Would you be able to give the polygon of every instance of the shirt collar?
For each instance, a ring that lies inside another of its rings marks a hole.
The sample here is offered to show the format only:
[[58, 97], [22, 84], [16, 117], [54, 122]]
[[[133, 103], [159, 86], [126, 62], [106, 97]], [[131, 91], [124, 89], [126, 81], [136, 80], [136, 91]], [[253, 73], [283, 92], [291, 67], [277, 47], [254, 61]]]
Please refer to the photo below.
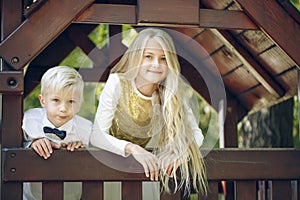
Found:
[[[60, 127], [56, 127], [58, 128], [57, 129], [61, 130], [65, 130], [68, 133], [70, 133], [72, 129], [74, 122], [74, 118], [70, 120], [66, 123]], [[46, 115], [46, 112], [45, 115], [43, 118], [43, 126], [48, 126], [52, 128], [56, 128], [53, 124], [49, 121]]]

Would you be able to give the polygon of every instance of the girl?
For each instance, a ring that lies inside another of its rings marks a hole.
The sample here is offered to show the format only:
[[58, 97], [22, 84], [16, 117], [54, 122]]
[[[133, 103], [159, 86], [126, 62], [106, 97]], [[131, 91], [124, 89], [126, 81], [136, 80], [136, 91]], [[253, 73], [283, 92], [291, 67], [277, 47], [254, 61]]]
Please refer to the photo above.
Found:
[[[145, 175], [153, 181], [157, 181], [159, 176], [164, 190], [170, 193], [169, 183], [170, 179], [174, 181], [174, 192], [183, 187], [186, 192], [190, 193], [190, 181], [193, 180], [193, 185], [197, 192], [199, 187], [203, 192], [206, 192], [206, 179], [205, 166], [199, 148], [202, 144], [203, 138], [202, 132], [199, 128], [190, 106], [187, 92], [189, 87], [183, 80], [180, 75], [180, 68], [177, 56], [173, 42], [169, 34], [160, 29], [152, 28], [148, 28], [141, 31], [120, 60], [113, 68], [100, 97], [99, 105], [96, 113], [94, 126], [91, 137], [91, 144], [95, 146], [115, 153], [124, 156], [132, 155], [144, 168]], [[177, 181], [177, 172], [178, 167], [180, 170], [179, 184]], [[148, 151], [150, 147], [152, 151]]]

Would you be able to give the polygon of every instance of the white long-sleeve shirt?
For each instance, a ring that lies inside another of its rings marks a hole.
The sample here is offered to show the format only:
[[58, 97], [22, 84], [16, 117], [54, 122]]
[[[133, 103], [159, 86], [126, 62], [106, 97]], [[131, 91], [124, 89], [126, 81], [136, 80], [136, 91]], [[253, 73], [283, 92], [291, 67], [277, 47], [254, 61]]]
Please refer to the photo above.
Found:
[[[112, 121], [113, 121], [119, 100], [121, 96], [122, 90], [120, 82], [120, 78], [118, 74], [110, 74], [110, 75], [101, 94], [98, 107], [95, 118], [94, 126], [92, 131], [90, 143], [94, 146], [103, 149], [120, 155], [125, 156], [125, 146], [130, 142], [125, 140], [119, 139], [109, 134], [109, 130], [112, 125]], [[194, 134], [194, 138], [199, 147], [200, 147], [203, 141], [203, 135], [201, 130], [198, 125], [190, 108], [188, 111], [188, 121]], [[153, 97], [149, 97], [145, 96], [139, 92], [134, 83], [132, 80], [132, 87], [139, 97], [150, 101]]]
[[46, 137], [50, 140], [59, 144], [64, 143], [68, 144], [69, 142], [76, 141], [81, 141], [86, 147], [89, 143], [90, 136], [92, 129], [92, 122], [78, 115], [76, 115], [70, 120], [65, 124], [57, 129], [66, 131], [66, 136], [63, 140], [57, 139], [50, 137], [43, 132], [43, 127], [47, 126], [51, 128], [55, 128], [53, 124], [47, 119], [46, 110], [43, 108], [34, 108], [25, 112], [23, 118], [22, 127], [24, 134], [24, 147], [29, 147], [34, 139]]

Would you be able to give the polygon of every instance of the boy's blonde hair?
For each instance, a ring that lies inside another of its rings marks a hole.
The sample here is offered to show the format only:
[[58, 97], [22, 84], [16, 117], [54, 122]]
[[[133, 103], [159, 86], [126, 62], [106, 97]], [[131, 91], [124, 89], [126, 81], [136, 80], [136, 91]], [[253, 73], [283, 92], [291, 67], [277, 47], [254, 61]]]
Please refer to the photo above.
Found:
[[66, 66], [57, 66], [47, 70], [42, 77], [41, 82], [41, 93], [42, 95], [46, 95], [49, 90], [53, 91], [54, 92], [64, 92], [75, 91], [79, 93], [80, 95], [80, 101], [84, 100], [83, 99], [83, 95], [84, 83], [82, 79], [82, 76], [73, 68]]

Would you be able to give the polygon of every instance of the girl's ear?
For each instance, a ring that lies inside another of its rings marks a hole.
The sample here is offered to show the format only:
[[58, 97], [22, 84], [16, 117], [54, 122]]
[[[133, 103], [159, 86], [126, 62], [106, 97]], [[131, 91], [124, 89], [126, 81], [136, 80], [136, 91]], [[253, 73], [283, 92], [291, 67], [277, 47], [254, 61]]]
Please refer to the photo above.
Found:
[[42, 107], [45, 107], [45, 101], [42, 94], [39, 94], [38, 98], [39, 98], [40, 103]]

